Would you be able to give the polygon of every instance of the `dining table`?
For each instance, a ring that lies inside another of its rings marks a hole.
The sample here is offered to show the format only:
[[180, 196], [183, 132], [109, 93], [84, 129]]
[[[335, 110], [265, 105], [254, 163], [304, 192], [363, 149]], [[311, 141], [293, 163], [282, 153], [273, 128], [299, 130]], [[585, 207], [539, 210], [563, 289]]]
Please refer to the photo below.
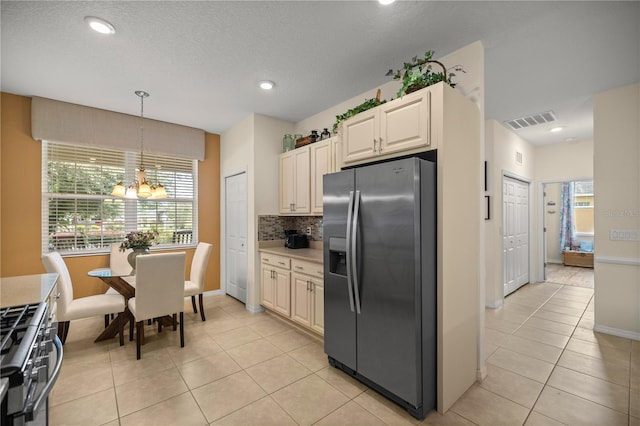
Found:
[[[135, 276], [128, 273], [119, 272], [108, 268], [98, 268], [89, 271], [88, 276], [99, 278], [107, 285], [115, 290], [125, 298], [125, 306], [123, 316], [123, 330], [127, 323], [133, 320], [128, 307], [128, 299], [135, 297], [135, 286], [130, 283]], [[120, 329], [118, 321], [111, 321], [107, 326], [95, 340], [94, 342], [99, 342], [112, 339], [120, 334]], [[167, 315], [160, 318], [163, 326], [168, 326], [173, 325], [173, 318]], [[144, 343], [144, 336], [142, 333], [140, 342]]]

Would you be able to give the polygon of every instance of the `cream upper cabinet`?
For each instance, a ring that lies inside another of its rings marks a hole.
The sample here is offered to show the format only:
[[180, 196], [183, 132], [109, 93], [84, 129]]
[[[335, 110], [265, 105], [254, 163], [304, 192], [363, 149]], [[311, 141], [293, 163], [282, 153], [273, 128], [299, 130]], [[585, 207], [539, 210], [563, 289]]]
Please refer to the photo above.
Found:
[[431, 92], [427, 90], [422, 90], [403, 97], [400, 102], [390, 102], [379, 106], [380, 121], [380, 132], [378, 138], [378, 154], [382, 155], [410, 150], [416, 148], [427, 148], [430, 144], [430, 104]]
[[330, 139], [330, 143], [332, 147], [332, 163], [331, 172], [336, 172], [341, 170], [343, 162], [342, 159], [342, 147], [341, 140], [339, 136], [335, 136]]
[[358, 114], [346, 121], [342, 125], [342, 134], [343, 162], [347, 163], [363, 159], [367, 159], [377, 155], [377, 140], [379, 132], [379, 107]]
[[311, 144], [310, 148], [311, 170], [311, 179], [310, 183], [311, 187], [311, 213], [321, 215], [323, 211], [323, 175], [333, 172], [332, 138], [317, 143]]
[[280, 155], [280, 161], [279, 208], [280, 214], [307, 214], [311, 212], [310, 205], [311, 198], [310, 193], [310, 149], [307, 145], [306, 147], [296, 149], [287, 152]]
[[[342, 162], [346, 165], [350, 165], [391, 158], [400, 155], [410, 154], [437, 148], [437, 143], [443, 115], [443, 83], [437, 84], [391, 101], [357, 115], [344, 122], [341, 130]], [[450, 113], [455, 115], [455, 110]]]

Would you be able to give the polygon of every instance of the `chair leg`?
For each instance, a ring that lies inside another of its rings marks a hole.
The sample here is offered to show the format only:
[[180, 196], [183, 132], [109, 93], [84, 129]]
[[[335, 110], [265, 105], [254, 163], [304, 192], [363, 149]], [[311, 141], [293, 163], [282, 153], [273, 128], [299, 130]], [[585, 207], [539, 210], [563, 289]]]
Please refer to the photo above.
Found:
[[104, 322], [105, 328], [107, 328], [109, 324], [109, 314], [105, 314], [104, 318]]
[[141, 332], [142, 334], [143, 321], [138, 321], [136, 324], [137, 328], [136, 333], [136, 353], [137, 359], [138, 361], [141, 357]]
[[184, 347], [184, 313], [182, 312], [180, 312], [180, 321], [179, 319], [180, 325], [180, 346], [183, 347]]
[[194, 313], [198, 313], [196, 306], [195, 294], [191, 296], [192, 305], [194, 312]]
[[162, 332], [162, 318], [156, 318], [155, 321], [157, 321], [158, 325], [158, 333]]
[[177, 316], [175, 313], [172, 315], [173, 325], [173, 330], [175, 331], [177, 328]]
[[206, 321], [204, 312], [203, 303], [203, 295], [201, 292], [198, 296], [199, 300], [200, 312], [202, 321]]
[[119, 330], [119, 342], [120, 346], [124, 346], [124, 337], [123, 333], [124, 323], [124, 314], [125, 313], [121, 312], [117, 315], [118, 326]]
[[62, 344], [64, 344], [66, 340], [68, 333], [70, 325], [70, 321], [62, 321], [58, 323], [58, 335], [60, 339]]
[[130, 312], [129, 315], [129, 341], [131, 341], [133, 340], [134, 330], [134, 324], [135, 320], [132, 314]]

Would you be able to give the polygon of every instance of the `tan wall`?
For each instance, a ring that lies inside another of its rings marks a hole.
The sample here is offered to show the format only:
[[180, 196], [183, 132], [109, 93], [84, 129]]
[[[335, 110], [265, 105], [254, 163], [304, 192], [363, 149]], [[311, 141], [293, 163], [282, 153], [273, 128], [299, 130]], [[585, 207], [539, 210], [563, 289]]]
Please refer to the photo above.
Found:
[[595, 330], [632, 338], [640, 340], [640, 241], [619, 241], [610, 239], [610, 230], [640, 230], [640, 129], [640, 84], [634, 84], [597, 94], [594, 98], [594, 132], [595, 252], [594, 276], [595, 282]]
[[[41, 143], [31, 138], [31, 98], [1, 93], [1, 115], [0, 246], [0, 276], [5, 277], [45, 272], [41, 260]], [[213, 243], [213, 249], [207, 270], [205, 290], [219, 290], [220, 262], [220, 143], [218, 135], [205, 134], [205, 160], [199, 163], [199, 178], [198, 182], [199, 196], [198, 210], [199, 218], [199, 240]], [[65, 257], [73, 281], [75, 298], [104, 292], [107, 288], [99, 279], [88, 277], [86, 271], [108, 265], [108, 255]], [[194, 249], [187, 249], [187, 277]]]

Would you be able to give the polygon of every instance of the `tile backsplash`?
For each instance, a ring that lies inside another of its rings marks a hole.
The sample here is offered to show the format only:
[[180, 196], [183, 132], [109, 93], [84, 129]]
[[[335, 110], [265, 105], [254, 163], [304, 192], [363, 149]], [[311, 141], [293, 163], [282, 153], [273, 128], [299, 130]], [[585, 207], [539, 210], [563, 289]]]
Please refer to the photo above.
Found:
[[322, 232], [323, 216], [290, 216], [260, 215], [258, 218], [258, 241], [281, 240], [285, 239], [284, 230], [294, 229], [301, 233], [306, 233], [307, 227], [311, 227], [311, 241], [322, 241]]

